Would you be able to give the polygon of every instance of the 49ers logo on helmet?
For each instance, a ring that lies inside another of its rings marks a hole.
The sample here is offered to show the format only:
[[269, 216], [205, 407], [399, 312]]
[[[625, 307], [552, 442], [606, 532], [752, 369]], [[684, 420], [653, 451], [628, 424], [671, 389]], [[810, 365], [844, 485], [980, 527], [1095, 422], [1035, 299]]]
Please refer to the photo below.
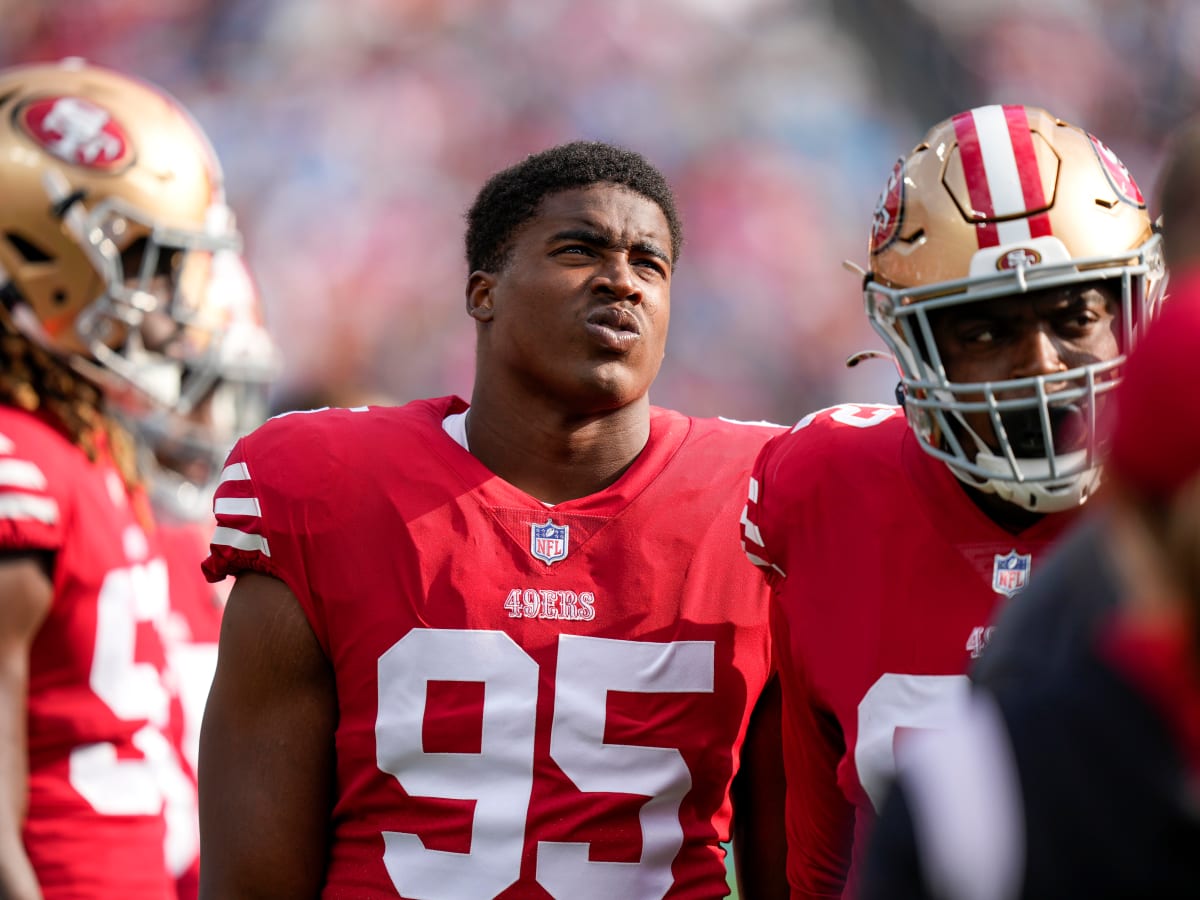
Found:
[[1008, 251], [1000, 256], [996, 262], [997, 270], [1004, 271], [1022, 268], [1040, 263], [1042, 258], [1039, 252], [1031, 248], [1022, 247]]
[[900, 159], [896, 162], [874, 211], [870, 240], [870, 253], [875, 254], [881, 252], [893, 242], [899, 231], [902, 221], [903, 212], [904, 160]]
[[72, 96], [54, 96], [34, 100], [24, 105], [18, 112], [17, 120], [22, 128], [30, 137], [50, 154], [70, 164], [94, 169], [113, 170], [128, 160], [131, 155], [130, 143], [124, 130], [108, 111], [88, 100]]
[[1112, 188], [1121, 200], [1139, 208], [1145, 208], [1146, 204], [1143, 195], [1129, 171], [1116, 154], [1094, 135], [1089, 134], [1088, 136]]

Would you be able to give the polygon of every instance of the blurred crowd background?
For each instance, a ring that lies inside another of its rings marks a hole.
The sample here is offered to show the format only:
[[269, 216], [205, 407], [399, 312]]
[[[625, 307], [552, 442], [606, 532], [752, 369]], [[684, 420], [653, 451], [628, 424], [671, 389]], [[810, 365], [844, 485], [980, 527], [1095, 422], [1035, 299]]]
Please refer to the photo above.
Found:
[[842, 262], [864, 263], [871, 212], [894, 161], [916, 144], [929, 125], [962, 109], [994, 101], [1040, 105], [1103, 138], [1130, 167], [1148, 196], [1155, 187], [1166, 134], [1196, 109], [1200, 69], [1200, 4], [1187, 0], [40, 0], [0, 0], [0, 65], [77, 55], [157, 81], [191, 109], [215, 143], [286, 367], [276, 397], [279, 406], [317, 386], [352, 386], [400, 399], [470, 390], [474, 331], [464, 309], [463, 213], [486, 176], [531, 152], [576, 137], [603, 139], [642, 151], [665, 171], [679, 194], [688, 237], [675, 279], [668, 359], [651, 400], [696, 414], [791, 422], [814, 408], [843, 400], [890, 402], [895, 376], [889, 362], [875, 361], [847, 370], [844, 360], [857, 350], [882, 346], [865, 323], [857, 277]]

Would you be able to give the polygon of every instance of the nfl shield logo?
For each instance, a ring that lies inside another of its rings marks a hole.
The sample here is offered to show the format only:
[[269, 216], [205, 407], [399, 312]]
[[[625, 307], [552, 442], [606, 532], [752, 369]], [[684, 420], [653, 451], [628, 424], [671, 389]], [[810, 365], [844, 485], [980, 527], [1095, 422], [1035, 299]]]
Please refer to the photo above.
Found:
[[530, 551], [533, 556], [549, 564], [565, 559], [568, 554], [568, 539], [569, 527], [564, 525], [556, 525], [549, 517], [544, 524], [531, 524], [531, 532]]
[[995, 554], [994, 559], [993, 582], [993, 590], [1010, 597], [1026, 585], [1031, 566], [1031, 554], [1019, 555], [1014, 548], [1008, 555]]

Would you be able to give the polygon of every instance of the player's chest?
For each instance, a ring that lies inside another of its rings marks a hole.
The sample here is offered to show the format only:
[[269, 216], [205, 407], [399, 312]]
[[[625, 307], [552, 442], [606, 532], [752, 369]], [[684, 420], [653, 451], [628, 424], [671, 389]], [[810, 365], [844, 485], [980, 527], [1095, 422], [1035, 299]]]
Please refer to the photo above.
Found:
[[824, 694], [861, 695], [882, 672], [963, 673], [986, 644], [993, 617], [1006, 600], [1029, 584], [1046, 553], [1046, 543], [1025, 542], [1003, 535], [993, 538], [955, 540], [951, 534], [865, 530], [858, 534], [816, 534], [795, 546], [780, 599], [794, 656], [802, 660]]
[[319, 554], [315, 545], [308, 553], [316, 591], [329, 605], [353, 604], [378, 626], [392, 631], [418, 624], [442, 628], [513, 628], [590, 631], [670, 629], [687, 622], [759, 624], [765, 616], [763, 580], [743, 556], [734, 528], [713, 528], [711, 517], [683, 514], [661, 507], [649, 515], [640, 507], [615, 510], [611, 515], [581, 514], [554, 508], [484, 506], [467, 498], [422, 516], [391, 515], [358, 535], [327, 535], [334, 543]]

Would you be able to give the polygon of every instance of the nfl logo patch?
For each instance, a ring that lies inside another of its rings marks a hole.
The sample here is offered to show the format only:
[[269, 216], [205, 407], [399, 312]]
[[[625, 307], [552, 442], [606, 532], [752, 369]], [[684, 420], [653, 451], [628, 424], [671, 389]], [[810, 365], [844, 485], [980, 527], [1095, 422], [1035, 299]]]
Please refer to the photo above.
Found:
[[1019, 555], [1014, 548], [1008, 555], [994, 555], [993, 583], [993, 591], [1010, 597], [1018, 591], [1025, 587], [1031, 567], [1031, 554]]
[[568, 554], [568, 541], [569, 527], [564, 525], [556, 525], [549, 517], [544, 524], [531, 524], [531, 530], [530, 551], [533, 556], [549, 564], [565, 559]]

